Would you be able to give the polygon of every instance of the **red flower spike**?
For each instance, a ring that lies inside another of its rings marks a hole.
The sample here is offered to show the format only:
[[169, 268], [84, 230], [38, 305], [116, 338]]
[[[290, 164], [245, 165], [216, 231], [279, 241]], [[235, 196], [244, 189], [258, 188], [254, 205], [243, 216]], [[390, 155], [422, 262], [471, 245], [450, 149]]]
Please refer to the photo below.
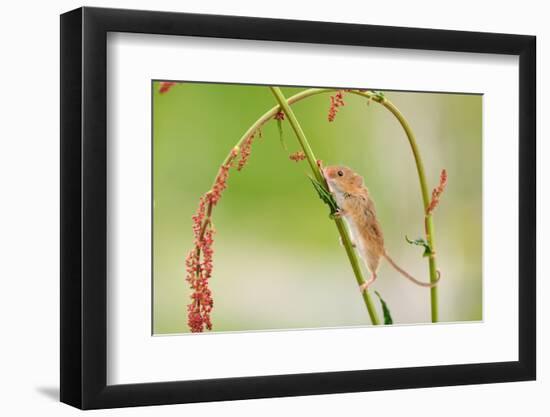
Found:
[[285, 113], [283, 111], [279, 111], [274, 117], [275, 120], [279, 120], [281, 121], [285, 120]]
[[333, 122], [334, 121], [339, 108], [339, 107], [344, 106], [345, 106], [345, 103], [343, 99], [343, 93], [342, 91], [338, 91], [335, 95], [330, 96], [330, 104], [328, 116], [328, 120], [329, 122]]
[[160, 82], [159, 91], [160, 94], [163, 94], [168, 92], [173, 86], [177, 84], [176, 82]]
[[[215, 206], [221, 198], [221, 195], [227, 186], [227, 180], [229, 176], [229, 171], [233, 164], [239, 152], [239, 147], [234, 147], [226, 163], [223, 164], [220, 168], [211, 191], [207, 194], [210, 202], [212, 206]], [[242, 147], [241, 149], [241, 155], [242, 153]]]
[[205, 328], [211, 331], [212, 325], [210, 314], [213, 308], [212, 292], [209, 288], [209, 280], [212, 276], [213, 260], [214, 229], [210, 218], [211, 210], [219, 201], [223, 192], [226, 188], [230, 169], [239, 153], [239, 147], [234, 147], [227, 160], [220, 168], [212, 189], [199, 198], [199, 204], [196, 212], [192, 217], [193, 222], [194, 246], [188, 254], [185, 260], [186, 272], [186, 279], [192, 291], [190, 303], [187, 308], [188, 314], [188, 325], [191, 332], [203, 332]]
[[447, 171], [443, 169], [440, 175], [440, 181], [438, 187], [434, 188], [432, 192], [432, 198], [428, 207], [426, 210], [426, 215], [432, 214], [435, 209], [439, 204], [441, 195], [442, 195], [446, 187], [448, 178]]
[[[213, 305], [212, 293], [209, 287], [209, 278], [211, 277], [213, 265], [212, 261], [213, 251], [212, 246], [214, 241], [213, 236], [214, 231], [208, 226], [203, 236], [197, 243], [195, 247], [191, 250], [186, 259], [186, 267], [187, 275], [186, 280], [193, 291], [191, 295], [191, 302], [188, 306], [188, 326], [192, 332], [202, 332], [205, 326], [209, 331], [212, 327], [210, 317]], [[202, 252], [202, 262], [200, 260]]]
[[238, 163], [237, 170], [240, 171], [243, 169], [247, 162], [250, 156], [253, 142], [255, 135], [255, 133], [253, 133], [244, 141], [243, 145], [240, 150], [241, 157]]

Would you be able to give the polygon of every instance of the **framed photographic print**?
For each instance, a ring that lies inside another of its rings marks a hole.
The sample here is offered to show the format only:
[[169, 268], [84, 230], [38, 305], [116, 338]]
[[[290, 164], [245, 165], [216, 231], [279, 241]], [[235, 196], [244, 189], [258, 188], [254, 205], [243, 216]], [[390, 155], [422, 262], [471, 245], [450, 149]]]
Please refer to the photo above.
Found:
[[242, 17], [92, 8], [81, 8], [61, 15], [61, 401], [85, 409], [533, 380], [536, 374], [535, 37], [528, 36]]

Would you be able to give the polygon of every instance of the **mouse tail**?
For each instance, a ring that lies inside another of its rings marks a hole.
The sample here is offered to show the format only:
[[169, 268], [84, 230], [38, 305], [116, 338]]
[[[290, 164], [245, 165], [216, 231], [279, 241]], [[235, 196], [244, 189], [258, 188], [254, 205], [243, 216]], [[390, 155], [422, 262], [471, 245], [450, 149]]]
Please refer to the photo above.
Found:
[[428, 283], [420, 281], [403, 269], [386, 253], [384, 255], [385, 258], [395, 270], [402, 274], [405, 277], [417, 285], [424, 287], [432, 288], [436, 286], [441, 278], [439, 269], [437, 272], [438, 275], [436, 281]]

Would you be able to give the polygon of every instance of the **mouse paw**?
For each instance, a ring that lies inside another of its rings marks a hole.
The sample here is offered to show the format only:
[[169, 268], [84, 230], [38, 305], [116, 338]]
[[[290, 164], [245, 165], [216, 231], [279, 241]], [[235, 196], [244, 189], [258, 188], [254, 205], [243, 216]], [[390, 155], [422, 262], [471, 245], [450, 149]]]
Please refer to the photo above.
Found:
[[373, 273], [370, 279], [368, 280], [364, 283], [359, 286], [361, 294], [365, 293], [369, 288], [372, 283], [374, 283], [377, 277], [376, 273]]
[[331, 216], [334, 218], [342, 218], [346, 214], [343, 209], [338, 208]]

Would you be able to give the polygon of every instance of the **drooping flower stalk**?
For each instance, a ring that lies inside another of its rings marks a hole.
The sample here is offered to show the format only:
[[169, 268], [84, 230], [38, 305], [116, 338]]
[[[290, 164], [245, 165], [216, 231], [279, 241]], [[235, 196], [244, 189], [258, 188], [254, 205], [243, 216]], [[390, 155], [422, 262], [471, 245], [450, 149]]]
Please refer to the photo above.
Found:
[[199, 205], [196, 213], [192, 218], [193, 222], [194, 246], [188, 254], [185, 261], [187, 274], [186, 279], [193, 291], [191, 295], [191, 302], [188, 306], [188, 326], [192, 332], [201, 332], [205, 329], [212, 330], [212, 324], [210, 316], [213, 306], [212, 294], [209, 285], [209, 280], [212, 274], [213, 264], [213, 256], [214, 230], [211, 217], [213, 209], [221, 198], [223, 192], [226, 188], [229, 171], [238, 155], [239, 147], [234, 147], [227, 158], [221, 166], [211, 189], [199, 199]]
[[[430, 210], [429, 212], [430, 200], [423, 165], [416, 143], [415, 137], [407, 121], [400, 112], [383, 94], [365, 90], [346, 89], [345, 92], [360, 96], [367, 99], [367, 105], [372, 101], [377, 102], [391, 112], [398, 120], [405, 132], [415, 159], [424, 204], [426, 238], [434, 253], [429, 257], [430, 279], [434, 283], [438, 277], [436, 266], [434, 244], [434, 228]], [[255, 133], [260, 134], [262, 126], [272, 119], [281, 121], [285, 119], [284, 102], [288, 111], [291, 105], [302, 100], [319, 94], [336, 92], [342, 94], [340, 90], [317, 88], [303, 91], [287, 99], [282, 97], [283, 102], [269, 110], [250, 127], [231, 151], [222, 165], [222, 167], [229, 163], [229, 167], [233, 166], [233, 162], [244, 143], [251, 146]], [[211, 293], [205, 290], [199, 294], [207, 293], [208, 297], [195, 296], [190, 306], [196, 302], [195, 298], [199, 298], [199, 304], [204, 300], [206, 307], [203, 312], [208, 311], [208, 316], [196, 316], [196, 310], [191, 309], [195, 315], [189, 314], [189, 324], [192, 331], [201, 331], [205, 328], [211, 329], [212, 325], [209, 314], [212, 308]], [[206, 235], [206, 242], [212, 241], [213, 231], [211, 220], [214, 205], [211, 199], [205, 197], [210, 193], [205, 193], [204, 211], [202, 211], [200, 202], [198, 212], [200, 220], [199, 235], [204, 240]], [[336, 219], [336, 224], [358, 283], [362, 273], [346, 229], [341, 219]], [[321, 173], [319, 161], [314, 157], [307, 140], [303, 147], [304, 153], [314, 174], [320, 182], [326, 183]], [[431, 308], [432, 322], [438, 322], [437, 287], [432, 287], [431, 292]], [[365, 303], [373, 324], [379, 324], [379, 320], [368, 292], [364, 294]], [[190, 267], [195, 274], [202, 273], [200, 260], [196, 264], [192, 257]], [[210, 277], [212, 272], [211, 251], [206, 264], [203, 257], [202, 265], [210, 266], [205, 276]], [[202, 247], [200, 241], [191, 252], [198, 254], [199, 260]], [[343, 94], [337, 99], [342, 101], [337, 107], [335, 102], [335, 111], [343, 102]], [[250, 155], [249, 151], [245, 153], [245, 164]], [[225, 185], [218, 194], [217, 203]], [[207, 230], [211, 230], [212, 234], [207, 235]]]
[[[201, 332], [213, 329], [210, 314], [213, 308], [213, 302], [212, 293], [209, 287], [209, 280], [212, 275], [213, 263], [213, 247], [215, 231], [213, 227], [212, 216], [213, 210], [220, 200], [223, 192], [226, 188], [230, 170], [237, 163], [236, 169], [240, 171], [244, 168], [250, 156], [252, 144], [255, 136], [262, 137], [261, 126], [270, 119], [265, 117], [260, 123], [255, 124], [254, 128], [249, 129], [237, 144], [232, 149], [220, 167], [211, 189], [199, 199], [199, 204], [196, 214], [192, 216], [194, 238], [194, 246], [188, 254], [185, 261], [187, 274], [186, 279], [192, 290], [191, 301], [187, 308], [188, 314], [188, 326], [192, 332]], [[240, 154], [240, 160], [236, 161]]]

